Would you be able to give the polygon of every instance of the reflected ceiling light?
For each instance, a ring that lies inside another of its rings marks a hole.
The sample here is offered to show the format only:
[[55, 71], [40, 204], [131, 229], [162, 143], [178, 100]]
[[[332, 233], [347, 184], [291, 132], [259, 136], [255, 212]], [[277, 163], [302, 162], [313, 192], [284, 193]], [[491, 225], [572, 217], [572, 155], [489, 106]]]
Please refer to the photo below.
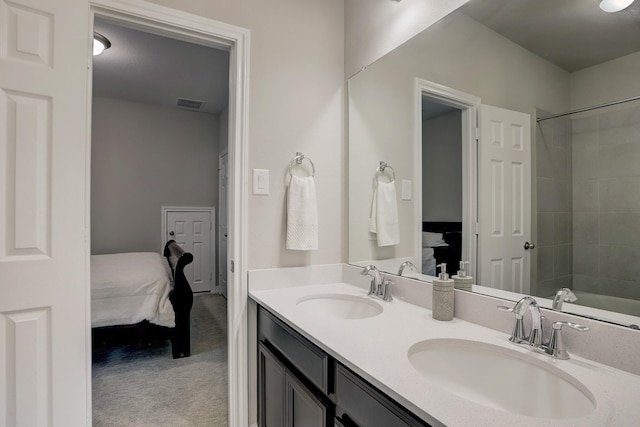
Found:
[[602, 0], [599, 6], [603, 11], [611, 13], [620, 11], [630, 6], [635, 0]]
[[111, 47], [111, 43], [110, 42], [107, 38], [100, 34], [96, 32], [94, 32], [93, 49], [93, 56], [95, 56], [99, 55], [105, 50]]

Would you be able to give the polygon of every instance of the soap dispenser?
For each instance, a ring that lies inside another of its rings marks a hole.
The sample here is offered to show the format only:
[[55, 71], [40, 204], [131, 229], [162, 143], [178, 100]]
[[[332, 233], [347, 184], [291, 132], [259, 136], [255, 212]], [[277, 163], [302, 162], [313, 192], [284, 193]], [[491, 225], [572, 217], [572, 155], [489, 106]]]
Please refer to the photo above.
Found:
[[472, 287], [473, 278], [466, 275], [466, 270], [469, 265], [469, 261], [460, 261], [459, 266], [458, 274], [451, 277], [453, 278], [454, 284], [454, 288], [462, 290], [471, 291]]
[[440, 268], [440, 273], [437, 279], [433, 279], [432, 310], [432, 315], [434, 319], [444, 321], [449, 321], [453, 319], [454, 311], [454, 281], [450, 278], [446, 271], [446, 263], [442, 263], [436, 266]]

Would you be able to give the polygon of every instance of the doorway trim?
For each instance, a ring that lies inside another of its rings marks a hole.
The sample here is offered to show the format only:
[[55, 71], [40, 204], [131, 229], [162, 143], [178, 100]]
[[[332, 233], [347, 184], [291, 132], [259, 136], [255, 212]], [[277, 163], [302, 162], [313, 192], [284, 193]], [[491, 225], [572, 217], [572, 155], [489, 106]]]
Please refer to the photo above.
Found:
[[[246, 29], [140, 0], [90, 0], [90, 9], [87, 38], [90, 47], [93, 36], [93, 25], [95, 17], [112, 20], [130, 27], [180, 40], [230, 51], [229, 94], [229, 130], [228, 139], [230, 172], [229, 177], [228, 214], [230, 234], [229, 245], [229, 265], [234, 265], [234, 269], [227, 267], [229, 282], [227, 305], [228, 382], [229, 386], [228, 422], [233, 426], [248, 426], [248, 397], [247, 302], [248, 298], [247, 275], [247, 217], [248, 195], [246, 181], [248, 166], [248, 100], [249, 52], [250, 32]], [[88, 78], [89, 86], [87, 104], [88, 118], [91, 119], [92, 92], [92, 79]], [[91, 339], [87, 343], [87, 378], [91, 378]], [[87, 149], [86, 188], [90, 189], [90, 150]], [[88, 408], [92, 408], [91, 382], [87, 381]], [[90, 195], [86, 195], [87, 225], [90, 215]], [[87, 143], [90, 148], [90, 129], [87, 136]], [[91, 57], [88, 57], [88, 69], [92, 66]]]
[[[476, 278], [478, 233], [477, 184], [478, 126], [478, 111], [481, 101], [479, 97], [436, 83], [416, 78], [414, 85], [414, 178], [416, 194], [422, 194], [422, 97], [425, 96], [434, 101], [461, 110], [462, 120], [462, 180], [463, 184], [462, 217], [462, 258], [470, 261], [470, 270]], [[422, 203], [414, 203], [415, 236], [421, 236], [422, 230]], [[416, 259], [421, 260], [421, 238], [416, 238], [415, 243], [415, 249]]]

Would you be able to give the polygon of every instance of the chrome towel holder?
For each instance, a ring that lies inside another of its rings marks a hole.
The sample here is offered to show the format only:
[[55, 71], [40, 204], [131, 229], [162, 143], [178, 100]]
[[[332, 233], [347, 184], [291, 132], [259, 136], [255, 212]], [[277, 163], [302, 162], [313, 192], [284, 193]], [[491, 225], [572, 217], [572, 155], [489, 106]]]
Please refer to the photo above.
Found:
[[[379, 181], [381, 176], [382, 176], [387, 172], [390, 177], [390, 182], [394, 182], [395, 180], [395, 172], [393, 168], [386, 162], [385, 161], [381, 161], [380, 160], [379, 165], [376, 169], [376, 180]], [[389, 169], [389, 171], [386, 170]]]
[[307, 160], [311, 166], [311, 177], [315, 177], [315, 166], [311, 159], [307, 157], [302, 153], [300, 152], [296, 152], [296, 156], [291, 160], [289, 164], [288, 171], [289, 174], [292, 178], [293, 174], [292, 171], [293, 167], [300, 166], [302, 165], [303, 160]]

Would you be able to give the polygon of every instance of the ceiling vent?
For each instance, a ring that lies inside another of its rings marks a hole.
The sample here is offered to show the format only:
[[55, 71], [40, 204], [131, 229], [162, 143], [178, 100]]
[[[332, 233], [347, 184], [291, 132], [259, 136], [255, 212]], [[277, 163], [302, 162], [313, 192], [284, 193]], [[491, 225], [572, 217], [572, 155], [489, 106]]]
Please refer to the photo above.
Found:
[[191, 110], [195, 110], [199, 111], [203, 110], [204, 107], [206, 103], [206, 101], [186, 99], [184, 98], [178, 98], [176, 103], [177, 107]]

